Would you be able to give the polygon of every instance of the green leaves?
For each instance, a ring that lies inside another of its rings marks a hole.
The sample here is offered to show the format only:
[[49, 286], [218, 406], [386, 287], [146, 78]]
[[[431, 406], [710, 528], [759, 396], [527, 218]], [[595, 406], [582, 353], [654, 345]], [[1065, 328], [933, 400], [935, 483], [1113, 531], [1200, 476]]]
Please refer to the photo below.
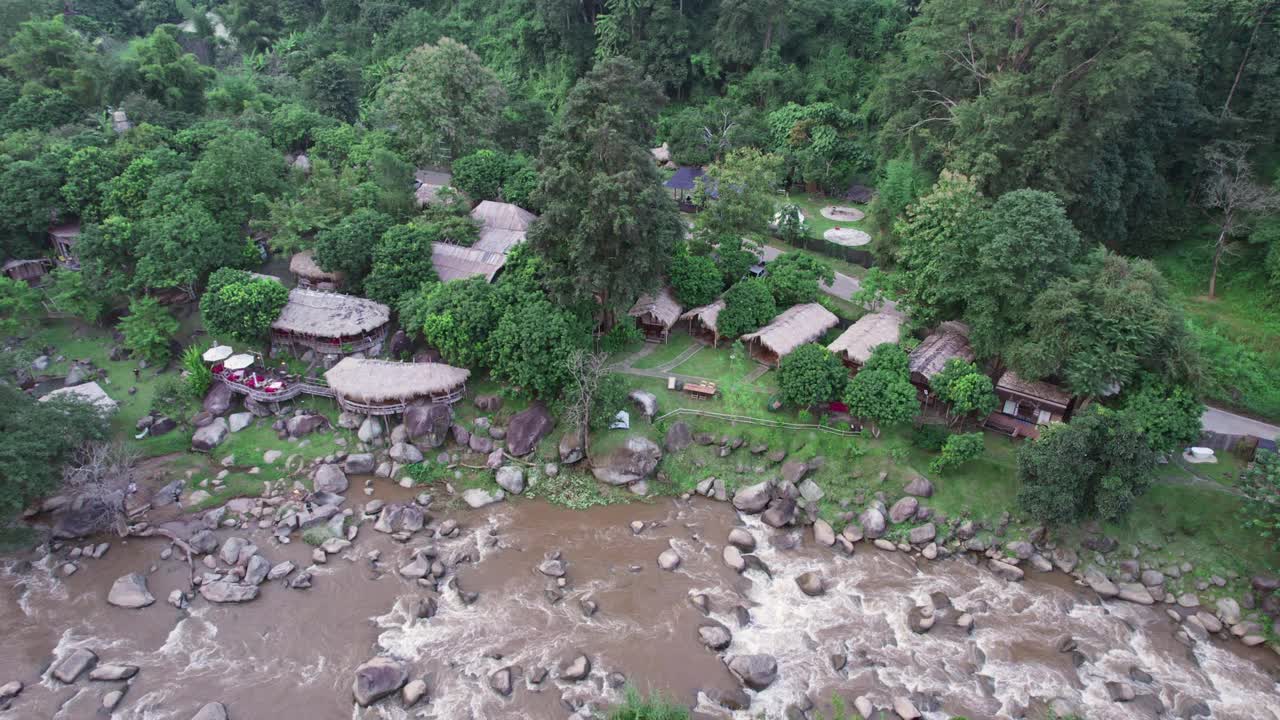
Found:
[[723, 287], [721, 272], [710, 256], [690, 254], [685, 246], [681, 247], [672, 260], [669, 270], [669, 280], [676, 296], [686, 307], [702, 306], [713, 302], [719, 295]]
[[785, 403], [802, 408], [821, 403], [840, 397], [848, 378], [847, 371], [840, 359], [820, 345], [810, 343], [801, 346], [782, 358], [778, 370], [778, 382], [780, 395]]
[[930, 387], [936, 393], [937, 397], [948, 405], [952, 414], [958, 418], [973, 415], [981, 418], [990, 414], [998, 404], [991, 378], [980, 371], [977, 365], [959, 358], [949, 358], [941, 371], [930, 378]]
[[920, 410], [915, 387], [911, 384], [906, 352], [895, 345], [884, 344], [875, 348], [863, 367], [848, 383], [844, 396], [851, 415], [871, 421], [873, 434], [878, 437], [883, 426], [901, 425], [911, 421]]
[[771, 321], [777, 313], [777, 307], [767, 283], [759, 279], [749, 279], [740, 281], [731, 287], [724, 295], [726, 305], [718, 317], [717, 323], [719, 334], [724, 337], [736, 337], [755, 330]]
[[129, 314], [122, 318], [117, 326], [124, 336], [124, 347], [134, 355], [155, 363], [162, 363], [170, 357], [171, 352], [170, 345], [179, 328], [179, 324], [169, 311], [154, 298], [143, 297], [132, 300], [129, 306]]
[[795, 252], [783, 254], [768, 265], [768, 275], [766, 279], [778, 307], [787, 307], [797, 304], [817, 301], [821, 292], [820, 283], [831, 284], [834, 280], [834, 272], [830, 265], [807, 254]]
[[211, 335], [220, 339], [231, 339], [241, 343], [254, 344], [262, 342], [288, 299], [288, 290], [278, 281], [254, 276], [239, 270], [223, 268], [210, 275], [208, 286], [200, 302], [201, 315], [206, 328]]

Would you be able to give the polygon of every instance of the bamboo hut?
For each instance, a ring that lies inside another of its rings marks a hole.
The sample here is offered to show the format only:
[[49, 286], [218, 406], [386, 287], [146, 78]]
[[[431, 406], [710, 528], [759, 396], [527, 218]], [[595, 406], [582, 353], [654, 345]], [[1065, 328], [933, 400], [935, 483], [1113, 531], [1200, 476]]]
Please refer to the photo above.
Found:
[[766, 326], [754, 332], [742, 336], [754, 356], [763, 364], [777, 366], [780, 360], [799, 346], [816, 340], [839, 323], [838, 317], [817, 303], [806, 303], [791, 307], [779, 314]]
[[474, 247], [469, 248], [440, 242], [432, 242], [432, 262], [438, 277], [442, 282], [478, 276], [484, 277], [487, 282], [492, 282], [505, 265], [506, 255], [502, 253], [482, 251]]
[[330, 272], [324, 270], [316, 263], [312, 249], [294, 254], [290, 261], [290, 272], [296, 277], [298, 288], [321, 291], [336, 291], [341, 287], [345, 278], [341, 272]]
[[81, 229], [79, 221], [74, 221], [50, 228], [49, 233], [50, 241], [55, 251], [57, 262], [60, 266], [75, 270], [81, 269], [75, 249]]
[[272, 352], [289, 349], [295, 352], [309, 350], [324, 354], [348, 355], [358, 352], [374, 355], [380, 354], [390, 319], [390, 310], [387, 306], [367, 299], [336, 293], [296, 288], [290, 291], [288, 301], [271, 327]]
[[725, 300], [718, 299], [712, 303], [691, 309], [680, 316], [680, 320], [687, 320], [689, 324], [689, 333], [695, 337], [701, 337], [705, 338], [709, 336], [714, 346], [718, 346], [718, 316], [725, 307]]
[[537, 216], [530, 212], [513, 204], [493, 201], [482, 201], [470, 212], [470, 217], [481, 225], [478, 241], [471, 247], [485, 252], [506, 254], [511, 248], [525, 241], [528, 229]]
[[388, 415], [402, 413], [410, 404], [420, 401], [451, 404], [460, 400], [465, 392], [469, 370], [440, 363], [411, 363], [346, 357], [325, 373], [325, 378], [339, 405], [345, 411], [368, 415]]
[[639, 298], [628, 314], [635, 319], [647, 342], [666, 342], [671, 329], [680, 318], [682, 309], [669, 287], [665, 287], [656, 293], [646, 293]]
[[1063, 422], [1069, 419], [1074, 403], [1074, 396], [1049, 382], [1025, 380], [1011, 370], [1006, 370], [995, 385], [995, 391], [1000, 403], [999, 409], [986, 418], [984, 425], [989, 428], [1016, 437], [1038, 438], [1041, 427], [1056, 422]]
[[902, 320], [900, 315], [885, 313], [871, 313], [862, 317], [847, 329], [833, 342], [828, 346], [828, 350], [839, 356], [844, 364], [855, 374], [868, 359], [875, 348], [883, 344], [898, 344]]
[[949, 359], [958, 358], [971, 363], [975, 358], [966, 336], [952, 329], [947, 329], [928, 336], [909, 355], [909, 367], [912, 383], [925, 392], [928, 399], [929, 380], [942, 370]]
[[11, 279], [24, 281], [30, 284], [36, 284], [46, 275], [52, 262], [44, 257], [34, 259], [12, 259], [5, 262], [3, 266], [3, 273]]

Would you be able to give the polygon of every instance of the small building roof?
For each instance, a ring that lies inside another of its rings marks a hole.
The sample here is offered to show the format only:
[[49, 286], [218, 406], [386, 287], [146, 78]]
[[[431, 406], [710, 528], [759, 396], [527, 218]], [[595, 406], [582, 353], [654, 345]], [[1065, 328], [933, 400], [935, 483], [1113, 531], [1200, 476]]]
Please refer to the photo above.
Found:
[[415, 201], [418, 206], [422, 207], [437, 201], [440, 190], [445, 186], [429, 183], [421, 183], [415, 191]]
[[871, 313], [862, 317], [842, 333], [827, 349], [842, 356], [847, 360], [861, 364], [866, 362], [875, 348], [883, 344], [897, 344], [903, 319], [899, 315], [887, 313]]
[[664, 187], [675, 190], [684, 190], [691, 191], [695, 189], [697, 179], [705, 174], [704, 168], [697, 166], [680, 166], [676, 171], [674, 175], [664, 183]]
[[655, 321], [666, 328], [671, 328], [680, 317], [682, 308], [669, 287], [664, 287], [656, 293], [647, 293], [642, 295], [628, 313], [632, 317], [652, 316]]
[[54, 226], [49, 229], [49, 234], [59, 239], [67, 241], [73, 241], [81, 233], [81, 226], [79, 221], [74, 221]]
[[948, 360], [952, 358], [960, 358], [966, 361], [973, 361], [975, 356], [966, 337], [958, 332], [945, 331], [935, 333], [927, 337], [909, 354], [909, 368], [911, 373], [921, 375], [926, 381], [942, 370]]
[[487, 228], [497, 228], [518, 231], [527, 231], [529, 226], [538, 217], [532, 213], [514, 204], [486, 200], [481, 202], [471, 211], [470, 216]]
[[52, 391], [39, 398], [39, 402], [46, 402], [58, 397], [70, 399], [94, 405], [100, 411], [106, 414], [114, 414], [118, 409], [118, 403], [109, 396], [97, 382], [92, 381], [81, 384], [57, 389]]
[[697, 319], [708, 329], [714, 332], [718, 330], [717, 324], [718, 320], [718, 316], [725, 307], [725, 301], [722, 299], [718, 299], [710, 304], [693, 308], [680, 316], [680, 320], [686, 320]]
[[393, 401], [406, 401], [450, 391], [465, 383], [470, 375], [470, 370], [441, 363], [416, 363], [345, 357], [323, 375], [331, 388], [343, 398], [362, 403], [383, 403]]
[[306, 250], [293, 255], [290, 261], [290, 272], [299, 277], [314, 281], [325, 282], [340, 284], [344, 278], [343, 273], [325, 271], [315, 262], [313, 250]]
[[320, 337], [335, 338], [357, 336], [385, 325], [390, 320], [390, 310], [387, 306], [368, 299], [343, 294], [296, 288], [290, 291], [288, 300], [271, 329]]
[[526, 231], [520, 230], [513, 230], [495, 227], [484, 227], [479, 232], [478, 240], [470, 247], [484, 252], [505, 254], [517, 245], [524, 242], [527, 235]]
[[505, 253], [488, 252], [473, 247], [469, 248], [440, 242], [432, 242], [432, 262], [440, 281], [458, 280], [476, 276], [483, 276], [487, 282], [492, 282], [497, 273], [504, 267], [506, 260]]
[[7, 272], [12, 269], [32, 264], [44, 265], [48, 263], [48, 260], [41, 258], [34, 258], [32, 259], [10, 259], [4, 263], [0, 270]]
[[871, 202], [875, 196], [875, 190], [864, 185], [855, 183], [850, 186], [848, 190], [844, 193], [844, 198], [852, 202], [859, 204], [866, 204]]
[[444, 171], [434, 170], [427, 168], [417, 168], [415, 171], [415, 180], [423, 184], [427, 184], [439, 186], [446, 186], [452, 183], [451, 173]]
[[1012, 370], [1007, 370], [1000, 378], [996, 386], [997, 392], [1011, 393], [1043, 401], [1065, 409], [1069, 406], [1072, 398], [1071, 394], [1055, 385], [1042, 381], [1031, 381], [1023, 379]]
[[801, 345], [815, 340], [840, 323], [838, 317], [818, 303], [806, 303], [793, 306], [779, 314], [766, 326], [754, 332], [741, 336], [744, 341], [756, 340], [780, 358]]

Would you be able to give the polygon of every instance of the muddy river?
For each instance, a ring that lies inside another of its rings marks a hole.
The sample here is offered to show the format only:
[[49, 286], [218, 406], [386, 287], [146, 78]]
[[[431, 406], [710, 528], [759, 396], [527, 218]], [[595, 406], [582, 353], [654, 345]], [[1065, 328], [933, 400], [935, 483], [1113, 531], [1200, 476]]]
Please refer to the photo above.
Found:
[[[891, 708], [894, 697], [909, 697], [928, 719], [1041, 716], [1053, 700], [1091, 720], [1205, 716], [1228, 719], [1280, 720], [1275, 655], [1215, 641], [1187, 647], [1173, 638], [1176, 626], [1161, 609], [1098, 600], [1064, 576], [1031, 574], [1025, 583], [1009, 583], [962, 559], [928, 563], [861, 544], [850, 558], [813, 546], [809, 533], [773, 531], [721, 502], [666, 500], [572, 512], [537, 502], [502, 503], [479, 511], [432, 511], [433, 522], [452, 517], [463, 527], [457, 537], [435, 540], [442, 557], [469, 550], [479, 560], [458, 566], [457, 582], [479, 598], [469, 606], [443, 582], [438, 596], [395, 573], [422, 536], [402, 545], [364, 523], [355, 544], [316, 568], [313, 588], [298, 591], [269, 581], [256, 601], [216, 606], [196, 597], [185, 611], [164, 602], [171, 590], [188, 587], [188, 567], [180, 552], [163, 561], [164, 538], [115, 539], [104, 558], [84, 561], [76, 574], [61, 576], [62, 554], [4, 557], [0, 581], [0, 684], [20, 679], [27, 687], [0, 718], [99, 718], [102, 696], [121, 684], [82, 680], [69, 686], [48, 677], [49, 664], [77, 647], [92, 649], [103, 662], [140, 666], [111, 718], [136, 720], [188, 720], [208, 701], [224, 702], [232, 720], [265, 718], [319, 720], [374, 718], [561, 718], [621, 698], [623, 682], [695, 707], [699, 717], [788, 718], [812, 704], [825, 713], [833, 696], [868, 698], [877, 708]], [[430, 700], [405, 711], [397, 698], [364, 710], [352, 703], [352, 674], [359, 664], [379, 654], [397, 657], [428, 683]], [[779, 677], [764, 691], [744, 693], [721, 657], [757, 653], [776, 657]], [[720, 560], [728, 532], [740, 524], [753, 533], [764, 567], [738, 575]], [[138, 611], [109, 606], [104, 598], [117, 576], [145, 572], [155, 603]], [[973, 617], [971, 633], [945, 619], [926, 634], [914, 633], [907, 622], [913, 608], [934, 603], [943, 592], [958, 613]], [[248, 537], [272, 563], [311, 564], [312, 548], [299, 541], [280, 546], [266, 530], [221, 532]], [[697, 629], [708, 619], [690, 598], [705, 594], [712, 618], [730, 630], [733, 641], [722, 654], [703, 646]], [[591, 660], [591, 677], [575, 684], [558, 679], [558, 663], [580, 651]], [[813, 598], [802, 593], [794, 579], [809, 570], [827, 578], [827, 593]], [[539, 563], [558, 550], [567, 566], [564, 586], [538, 571]], [[519, 667], [509, 698], [490, 688], [491, 673], [508, 666]], [[424, 595], [437, 596], [438, 614], [416, 620], [413, 610]], [[670, 546], [683, 558], [675, 572], [660, 569], [654, 560]], [[1137, 694], [1130, 702], [1113, 702], [1108, 682], [1126, 682]], [[750, 701], [748, 710], [726, 710], [717, 697]], [[1070, 634], [1075, 652], [1060, 652], [1057, 642]], [[588, 617], [583, 601], [593, 601], [599, 610]], [[630, 526], [637, 519], [647, 526], [637, 535]]]

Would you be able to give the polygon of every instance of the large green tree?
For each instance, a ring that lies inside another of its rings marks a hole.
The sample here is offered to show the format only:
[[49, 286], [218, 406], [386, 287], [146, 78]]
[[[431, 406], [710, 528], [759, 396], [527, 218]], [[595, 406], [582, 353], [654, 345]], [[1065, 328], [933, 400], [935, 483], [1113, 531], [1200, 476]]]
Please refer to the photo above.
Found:
[[262, 342], [288, 299], [288, 290], [277, 280], [256, 276], [241, 270], [223, 267], [210, 275], [207, 288], [200, 300], [201, 317], [208, 332], [218, 338], [229, 338], [241, 343], [254, 344]]
[[762, 152], [755, 148], [745, 147], [730, 151], [723, 159], [709, 166], [704, 175], [699, 178], [695, 196], [704, 209], [697, 215], [696, 226], [699, 235], [715, 238], [722, 236], [735, 236], [766, 233], [776, 210], [778, 189], [782, 179], [783, 160], [780, 156]]
[[808, 343], [797, 348], [782, 359], [779, 365], [777, 377], [780, 395], [785, 403], [804, 408], [841, 397], [848, 377], [848, 372], [839, 358], [824, 347], [814, 343]]
[[907, 354], [897, 345], [884, 344], [875, 348], [865, 364], [846, 386], [844, 398], [852, 415], [869, 421], [873, 436], [878, 437], [884, 427], [906, 424], [914, 418], [920, 408], [916, 388], [911, 384]]
[[948, 413], [953, 422], [958, 422], [969, 416], [985, 417], [995, 410], [997, 401], [992, 380], [973, 363], [967, 362], [960, 358], [951, 358], [946, 361], [942, 370], [929, 379], [930, 387], [939, 399], [948, 406]]
[[821, 285], [830, 285], [835, 279], [834, 271], [829, 264], [807, 254], [795, 252], [783, 254], [768, 265], [768, 275], [766, 279], [776, 302], [781, 307], [788, 307], [795, 304], [815, 302], [822, 294]]
[[502, 316], [503, 307], [497, 304], [495, 287], [487, 283], [483, 277], [474, 277], [450, 282], [425, 283], [416, 292], [405, 295], [400, 306], [401, 322], [409, 329], [421, 335], [428, 344], [439, 351], [446, 362], [459, 366], [478, 369], [487, 366], [489, 358], [489, 339]]
[[149, 97], [159, 102], [167, 108], [197, 114], [203, 110], [205, 100], [204, 91], [215, 75], [214, 70], [201, 64], [193, 54], [184, 51], [173, 36], [173, 28], [157, 28], [150, 36], [136, 42], [132, 49], [136, 58], [136, 67], [142, 91]]
[[390, 216], [368, 208], [362, 208], [345, 217], [335, 226], [316, 234], [315, 261], [325, 271], [344, 273], [349, 287], [358, 292], [372, 264], [375, 241], [394, 225], [394, 221]]
[[725, 307], [717, 318], [717, 331], [722, 337], [732, 338], [751, 332], [771, 321], [777, 313], [777, 306], [768, 284], [762, 279], [747, 279], [737, 282], [724, 293]]
[[0, 459], [6, 470], [0, 477], [0, 517], [11, 517], [33, 501], [54, 491], [58, 486], [63, 465], [71, 458], [73, 452], [85, 442], [105, 439], [109, 432], [109, 424], [93, 405], [64, 397], [40, 403], [10, 383], [0, 383]]
[[419, 288], [424, 284], [438, 279], [432, 260], [432, 242], [443, 240], [438, 229], [425, 224], [402, 224], [390, 227], [381, 236], [373, 250], [371, 268], [364, 284], [365, 294], [372, 299], [396, 307], [404, 295]]
[[544, 260], [553, 293], [570, 302], [599, 302], [609, 311], [622, 308], [642, 292], [653, 288], [665, 274], [671, 254], [683, 231], [676, 207], [666, 196], [657, 170], [646, 148], [663, 98], [654, 83], [641, 77], [634, 64], [617, 58], [601, 63], [572, 88], [557, 121], [544, 140], [539, 161], [540, 186], [533, 199], [544, 211], [529, 232], [529, 244]]

